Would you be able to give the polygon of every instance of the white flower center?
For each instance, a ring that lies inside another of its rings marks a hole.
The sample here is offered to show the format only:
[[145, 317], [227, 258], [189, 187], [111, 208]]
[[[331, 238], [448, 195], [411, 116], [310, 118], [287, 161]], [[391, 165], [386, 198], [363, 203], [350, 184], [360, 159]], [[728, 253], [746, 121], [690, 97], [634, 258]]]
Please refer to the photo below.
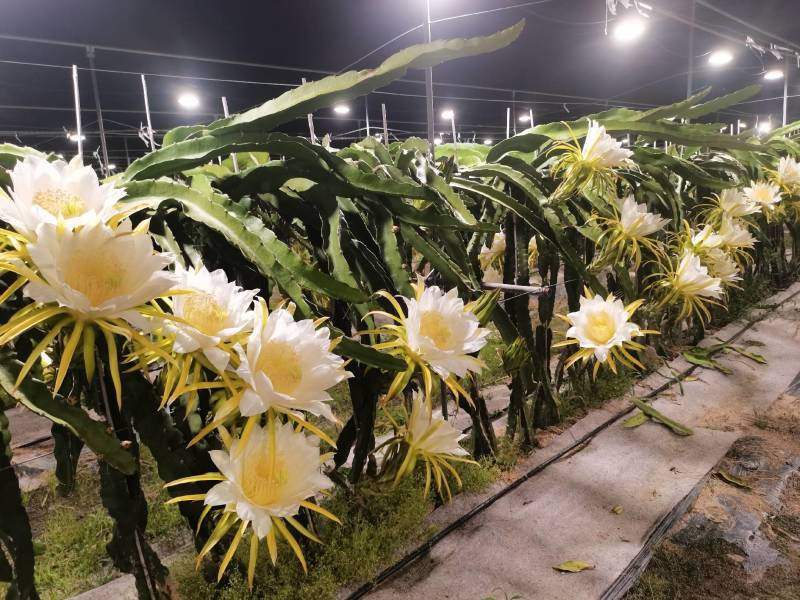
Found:
[[615, 322], [612, 316], [605, 311], [589, 313], [587, 321], [586, 332], [587, 337], [595, 343], [603, 345], [609, 342], [615, 334], [616, 328]]
[[48, 189], [37, 192], [33, 198], [33, 203], [41, 207], [54, 216], [61, 217], [66, 219], [76, 217], [82, 215], [86, 210], [86, 206], [81, 198], [62, 189]]
[[240, 485], [242, 493], [254, 504], [260, 506], [272, 506], [278, 503], [283, 495], [283, 489], [289, 480], [289, 473], [286, 463], [273, 452], [265, 451], [248, 453], [243, 456], [241, 472], [242, 476]]
[[199, 331], [207, 335], [214, 335], [226, 325], [228, 316], [227, 310], [210, 294], [202, 292], [196, 292], [185, 298], [182, 310], [183, 318], [187, 321]]
[[279, 393], [290, 394], [297, 388], [303, 378], [303, 371], [299, 355], [288, 342], [272, 341], [262, 346], [256, 365], [256, 369], [266, 374], [269, 378], [275, 391]]
[[452, 335], [452, 332], [446, 321], [438, 311], [426, 311], [420, 314], [420, 334], [432, 340], [436, 347], [440, 349], [445, 349]]
[[64, 282], [72, 288], [86, 296], [92, 305], [96, 307], [113, 298], [119, 296], [124, 288], [125, 280], [122, 263], [114, 254], [94, 253], [77, 253], [71, 257], [63, 270]]

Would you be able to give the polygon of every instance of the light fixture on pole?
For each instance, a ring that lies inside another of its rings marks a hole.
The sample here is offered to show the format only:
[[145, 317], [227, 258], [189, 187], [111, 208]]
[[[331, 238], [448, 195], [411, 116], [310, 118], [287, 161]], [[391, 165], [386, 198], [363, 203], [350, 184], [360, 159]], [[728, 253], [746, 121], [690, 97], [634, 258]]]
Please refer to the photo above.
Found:
[[531, 117], [529, 113], [524, 113], [519, 115], [518, 120], [519, 122], [524, 123], [528, 123], [531, 121]]
[[716, 67], [724, 66], [730, 63], [733, 59], [733, 53], [726, 49], [718, 49], [713, 51], [709, 54], [708, 61], [709, 65]]
[[85, 141], [86, 138], [85, 135], [79, 135], [75, 133], [68, 133], [66, 137], [70, 140], [68, 141], [74, 142]]
[[773, 81], [782, 79], [784, 76], [784, 70], [782, 66], [778, 63], [774, 63], [769, 65], [764, 73], [763, 78], [768, 81]]
[[747, 128], [747, 123], [742, 121], [743, 120], [738, 120], [737, 123], [737, 135], [741, 133], [742, 130]]
[[491, 138], [486, 138], [483, 140], [483, 144], [486, 145], [492, 145], [493, 143], [493, 139]]
[[766, 119], [767, 120], [760, 121], [757, 127], [758, 132], [762, 134], [766, 134], [771, 132], [773, 128], [771, 121], [771, 116]]
[[342, 104], [338, 104], [333, 107], [333, 111], [338, 115], [345, 115], [349, 113], [350, 109], [348, 105]]
[[620, 43], [625, 44], [631, 43], [637, 40], [643, 35], [646, 30], [646, 23], [640, 16], [628, 16], [619, 21], [614, 28], [613, 33], [615, 40]]
[[180, 106], [185, 109], [190, 110], [194, 109], [198, 107], [200, 103], [199, 97], [194, 93], [190, 91], [186, 91], [179, 94], [177, 101]]

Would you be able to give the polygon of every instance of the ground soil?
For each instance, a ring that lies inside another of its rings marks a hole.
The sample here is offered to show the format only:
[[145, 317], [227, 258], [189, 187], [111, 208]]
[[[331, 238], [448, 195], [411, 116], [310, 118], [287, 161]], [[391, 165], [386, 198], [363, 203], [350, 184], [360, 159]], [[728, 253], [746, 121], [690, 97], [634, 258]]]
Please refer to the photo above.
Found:
[[798, 420], [800, 416], [800, 398], [788, 393], [783, 395], [763, 414], [754, 416], [748, 435], [738, 441], [718, 468], [737, 477], [746, 487], [730, 483], [718, 475], [709, 478], [691, 510], [675, 524], [665, 540], [656, 548], [651, 562], [637, 583], [625, 596], [625, 600], [724, 600], [767, 599], [800, 600], [800, 446]]

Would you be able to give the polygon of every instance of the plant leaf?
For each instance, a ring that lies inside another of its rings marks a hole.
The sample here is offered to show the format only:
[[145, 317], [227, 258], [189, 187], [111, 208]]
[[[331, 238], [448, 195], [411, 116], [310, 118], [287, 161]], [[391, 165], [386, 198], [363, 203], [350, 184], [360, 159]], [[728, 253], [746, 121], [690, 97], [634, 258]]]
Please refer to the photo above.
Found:
[[658, 422], [672, 430], [676, 435], [687, 436], [694, 434], [691, 429], [664, 415], [655, 409], [655, 408], [639, 399], [634, 398], [630, 401], [641, 410], [645, 414], [655, 421]]
[[595, 565], [587, 562], [581, 561], [566, 561], [552, 568], [558, 571], [575, 573], [580, 572], [586, 570], [591, 570], [595, 569]]

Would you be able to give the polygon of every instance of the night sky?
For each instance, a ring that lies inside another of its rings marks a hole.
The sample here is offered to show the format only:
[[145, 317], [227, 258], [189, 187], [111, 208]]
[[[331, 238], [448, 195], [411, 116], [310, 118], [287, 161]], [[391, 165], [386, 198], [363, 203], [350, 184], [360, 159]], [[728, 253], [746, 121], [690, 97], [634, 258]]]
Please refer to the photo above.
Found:
[[[271, 0], [228, 2], [201, 0], [4, 0], [0, 5], [0, 34], [293, 67], [297, 71], [167, 58], [99, 49], [96, 53], [99, 93], [109, 138], [111, 161], [123, 167], [128, 157], [140, 156], [146, 149], [137, 132], [145, 119], [139, 73], [147, 73], [154, 127], [160, 132], [178, 125], [212, 120], [221, 114], [220, 96], [225, 95], [232, 111], [244, 110], [279, 94], [304, 76], [311, 79], [339, 70], [390, 39], [420, 24], [424, 17], [424, 0]], [[686, 97], [689, 26], [654, 12], [644, 39], [626, 47], [605, 36], [605, 0], [545, 0], [542, 4], [434, 23], [433, 37], [452, 37], [488, 34], [526, 17], [528, 26], [514, 46], [489, 55], [455, 61], [434, 69], [438, 131], [448, 131], [438, 114], [444, 108], [455, 108], [461, 139], [504, 137], [506, 107], [513, 105], [516, 116], [533, 108], [537, 122], [576, 117], [622, 103], [665, 104]], [[11, 64], [17, 62], [88, 67], [85, 49], [0, 39], [0, 142], [20, 143], [67, 154], [76, 152], [62, 130], [74, 128], [71, 75], [67, 68]], [[695, 90], [710, 84], [719, 95], [758, 82], [768, 59], [705, 31], [695, 30]], [[387, 105], [389, 124], [398, 137], [425, 133], [424, 85], [408, 82], [395, 84], [366, 98], [373, 127], [379, 124], [381, 102]], [[751, 24], [800, 46], [800, 0], [707, 0]], [[348, 132], [364, 127], [365, 100], [352, 101], [347, 119], [324, 110], [315, 115], [317, 134], [340, 134], [340, 143], [347, 143]], [[698, 5], [695, 22], [742, 41], [747, 34], [766, 46], [771, 38]], [[524, 0], [432, 0], [432, 20], [520, 3]], [[86, 153], [91, 154], [99, 145], [90, 74], [84, 69], [80, 73], [84, 125], [87, 130]], [[781, 99], [743, 105], [716, 117], [720, 121], [754, 120], [755, 116], [780, 121]], [[359, 69], [376, 65], [393, 51], [424, 40], [419, 28], [356, 65]], [[722, 69], [707, 68], [707, 52], [723, 45], [735, 51], [735, 62]], [[689, 20], [690, 0], [650, 0], [652, 5]], [[179, 109], [174, 99], [182, 90], [193, 90], [201, 99], [201, 106], [193, 112]], [[761, 99], [783, 95], [783, 81], [765, 82]], [[305, 118], [286, 125], [285, 132], [308, 135]], [[800, 70], [790, 69], [790, 95], [800, 90]], [[789, 120], [800, 118], [799, 98], [790, 100]], [[501, 88], [518, 92], [447, 86], [446, 82]], [[411, 72], [406, 79], [423, 81], [423, 72]], [[193, 77], [238, 80], [225, 82], [189, 79]], [[130, 71], [129, 75], [101, 70]]]

